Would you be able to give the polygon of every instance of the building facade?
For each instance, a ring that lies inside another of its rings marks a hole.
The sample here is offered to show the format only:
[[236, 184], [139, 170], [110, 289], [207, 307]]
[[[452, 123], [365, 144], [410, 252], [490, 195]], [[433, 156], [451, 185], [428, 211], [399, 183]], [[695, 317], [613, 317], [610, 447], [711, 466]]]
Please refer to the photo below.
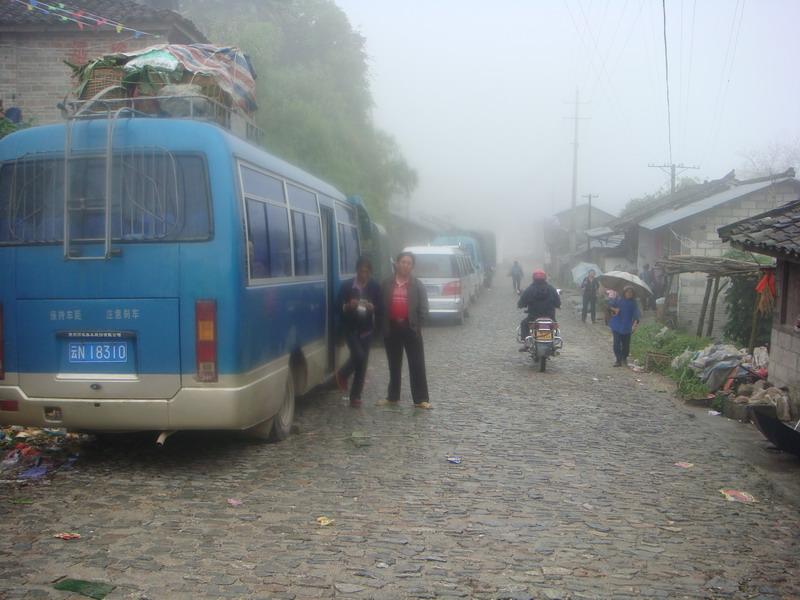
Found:
[[[93, 27], [62, 19], [58, 14], [43, 12], [35, 8], [30, 10], [23, 4], [8, 1], [0, 5], [0, 100], [6, 110], [14, 106], [21, 110], [23, 119], [37, 125], [55, 122], [62, 118], [57, 106], [76, 86], [71, 69], [66, 63], [81, 65], [91, 59], [105, 54], [127, 52], [162, 43], [196, 43], [208, 41], [192, 22], [171, 10], [157, 7], [158, 1], [152, 7], [147, 3], [128, 0], [82, 0], [80, 4], [81, 11], [112, 23]], [[125, 27], [118, 32], [115, 24], [121, 24]]]
[[[800, 181], [795, 179], [793, 169], [776, 176], [737, 181], [733, 172], [720, 179], [703, 183], [658, 200], [589, 233], [595, 239], [605, 239], [612, 235], [624, 234], [623, 251], [618, 251], [630, 266], [631, 271], [640, 272], [645, 264], [654, 265], [659, 259], [675, 256], [722, 257], [731, 247], [718, 236], [717, 229], [723, 226], [787, 204], [800, 195]], [[670, 292], [675, 301], [671, 304], [677, 307], [677, 325], [692, 332], [696, 326], [702, 309], [707, 280], [705, 273], [685, 273], [674, 278]], [[720, 294], [715, 311], [713, 331], [720, 333], [727, 319], [724, 294]]]
[[775, 386], [788, 388], [796, 402], [800, 400], [800, 200], [796, 200], [779, 208], [756, 215], [721, 228], [718, 233], [721, 239], [737, 248], [774, 257], [777, 261], [775, 276], [775, 298], [770, 347], [769, 379]]

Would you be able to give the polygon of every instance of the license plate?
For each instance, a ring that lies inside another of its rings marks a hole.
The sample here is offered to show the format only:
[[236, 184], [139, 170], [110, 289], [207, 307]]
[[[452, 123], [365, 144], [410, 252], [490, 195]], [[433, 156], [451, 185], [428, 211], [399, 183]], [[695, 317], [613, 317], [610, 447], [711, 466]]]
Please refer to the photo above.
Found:
[[552, 338], [552, 332], [548, 331], [537, 331], [536, 334], [536, 339], [547, 340], [553, 339]]
[[128, 344], [125, 342], [70, 342], [68, 348], [68, 359], [69, 363], [77, 364], [84, 363], [126, 363], [128, 360]]

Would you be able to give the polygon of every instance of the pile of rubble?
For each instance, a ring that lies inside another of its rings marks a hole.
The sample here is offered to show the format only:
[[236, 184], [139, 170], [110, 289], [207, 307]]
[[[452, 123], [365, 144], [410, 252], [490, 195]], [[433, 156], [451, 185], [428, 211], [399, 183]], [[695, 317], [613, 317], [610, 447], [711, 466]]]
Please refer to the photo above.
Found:
[[699, 351], [686, 350], [672, 361], [672, 368], [678, 370], [689, 367], [712, 393], [716, 392], [729, 397], [735, 405], [762, 406], [767, 405], [775, 407], [777, 417], [784, 422], [800, 418], [800, 405], [795, 406], [786, 391], [770, 385], [767, 380], [768, 375], [769, 355], [766, 347], [756, 347], [752, 353], [728, 344], [713, 344]]
[[49, 429], [27, 428], [19, 426], [0, 427], [0, 483], [26, 483], [43, 480], [56, 471], [72, 468], [80, 455], [80, 446], [89, 436], [82, 434], [67, 433], [64, 429]]
[[790, 421], [800, 416], [793, 415], [792, 404], [788, 395], [785, 391], [775, 387], [770, 387], [765, 380], [760, 380], [752, 384], [741, 384], [736, 391], [737, 395], [733, 399], [734, 403], [741, 405], [759, 406], [760, 405], [770, 405], [775, 407], [777, 418], [783, 421]]

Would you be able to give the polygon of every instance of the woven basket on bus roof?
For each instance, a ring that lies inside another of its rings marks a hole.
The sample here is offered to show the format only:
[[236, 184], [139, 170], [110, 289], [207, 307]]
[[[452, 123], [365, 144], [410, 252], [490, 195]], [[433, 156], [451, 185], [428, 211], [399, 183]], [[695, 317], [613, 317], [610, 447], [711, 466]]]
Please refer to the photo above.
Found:
[[227, 107], [231, 107], [231, 100], [229, 95], [218, 85], [213, 77], [202, 73], [195, 73], [185, 72], [182, 83], [192, 84], [200, 86], [202, 95]]
[[80, 97], [81, 100], [88, 100], [92, 98], [102, 91], [112, 86], [118, 86], [108, 92], [102, 97], [107, 98], [125, 98], [127, 95], [125, 90], [122, 86], [123, 69], [119, 67], [97, 67], [92, 70], [91, 76], [86, 82], [81, 90]]

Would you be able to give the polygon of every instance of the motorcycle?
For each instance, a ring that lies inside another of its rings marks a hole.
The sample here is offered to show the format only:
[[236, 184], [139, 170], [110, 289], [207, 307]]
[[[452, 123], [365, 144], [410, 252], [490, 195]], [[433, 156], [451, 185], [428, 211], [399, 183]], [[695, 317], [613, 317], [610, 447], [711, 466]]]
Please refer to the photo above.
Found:
[[557, 322], [549, 318], [538, 318], [528, 321], [528, 334], [523, 340], [521, 332], [521, 324], [517, 329], [517, 342], [524, 344], [524, 350], [528, 352], [535, 364], [539, 364], [539, 372], [545, 372], [547, 359], [558, 354], [564, 345]]

